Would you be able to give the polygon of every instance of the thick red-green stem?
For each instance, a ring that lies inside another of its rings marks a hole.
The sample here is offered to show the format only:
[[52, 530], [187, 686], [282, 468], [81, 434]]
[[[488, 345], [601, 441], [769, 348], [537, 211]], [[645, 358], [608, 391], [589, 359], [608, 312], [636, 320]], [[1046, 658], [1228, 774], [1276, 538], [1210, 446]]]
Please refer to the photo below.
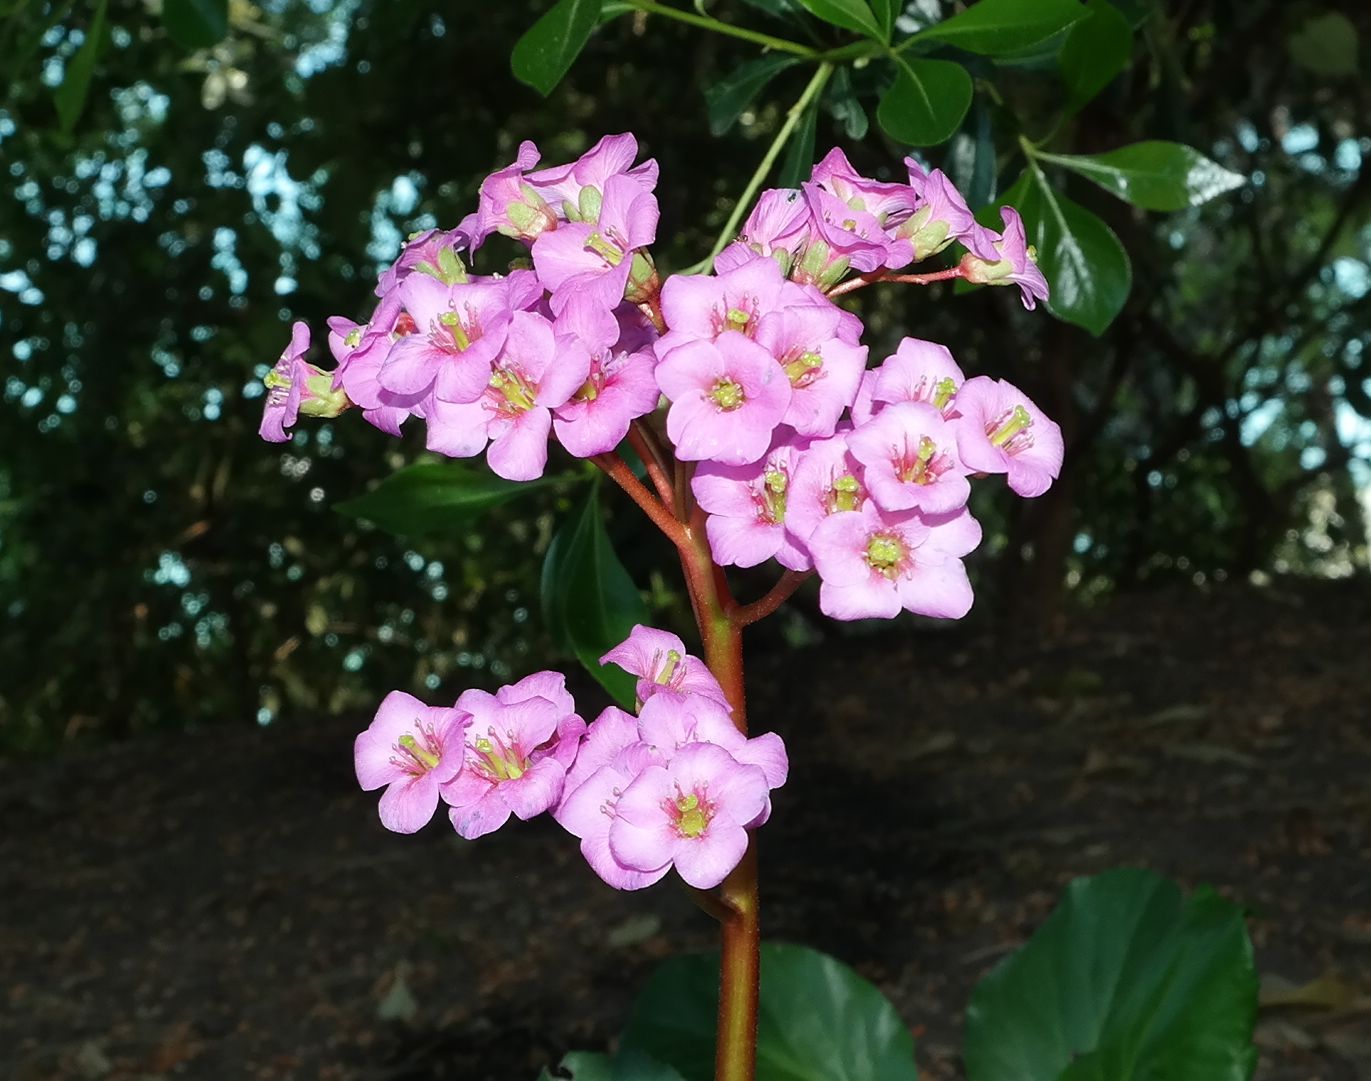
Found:
[[[760, 943], [757, 866], [754, 833], [742, 861], [720, 886], [720, 898], [728, 911], [721, 921], [721, 966], [717, 1030], [715, 1081], [752, 1081], [755, 1073], [756, 1033], [760, 969]], [[741, 633], [743, 624], [719, 567], [715, 566], [704, 530], [704, 515], [697, 510], [686, 527], [685, 542], [678, 548], [703, 641], [706, 663], [719, 681], [733, 709], [733, 720], [741, 732], [747, 732]]]

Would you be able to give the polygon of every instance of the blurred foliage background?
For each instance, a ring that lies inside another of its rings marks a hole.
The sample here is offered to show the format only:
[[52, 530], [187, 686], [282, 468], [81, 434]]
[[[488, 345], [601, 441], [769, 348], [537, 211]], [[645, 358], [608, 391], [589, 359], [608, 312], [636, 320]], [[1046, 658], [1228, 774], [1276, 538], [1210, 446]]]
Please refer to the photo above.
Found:
[[[634, 11], [605, 22], [560, 87], [546, 101], [509, 75], [510, 47], [546, 4], [379, 0], [232, 2], [228, 37], [200, 50], [169, 38], [155, 0], [85, 3], [0, 2], [0, 352], [0, 750], [44, 750], [78, 739], [211, 723], [268, 724], [291, 715], [365, 711], [394, 686], [440, 700], [550, 661], [537, 607], [537, 570], [565, 494], [553, 489], [502, 508], [468, 534], [411, 541], [360, 526], [331, 508], [422, 453], [421, 432], [396, 442], [353, 417], [303, 425], [281, 448], [257, 441], [263, 377], [288, 337], [289, 320], [366, 313], [375, 274], [412, 230], [454, 224], [473, 204], [478, 180], [531, 137], [551, 162], [572, 157], [605, 133], [631, 129], [662, 166], [660, 265], [681, 268], [703, 255], [806, 77], [786, 71], [722, 138], [710, 136], [702, 91], [757, 55], [754, 47]], [[863, 297], [875, 359], [904, 333], [946, 341], [968, 371], [1002, 375], [1027, 388], [1067, 431], [1069, 460], [1059, 485], [1032, 504], [991, 496], [975, 509], [986, 526], [976, 618], [1031, 628], [1078, 603], [1158, 583], [1366, 574], [1371, 451], [1371, 91], [1358, 66], [1371, 12], [1312, 2], [1159, 1], [1123, 5], [1138, 25], [1131, 64], [1059, 136], [1055, 146], [1086, 154], [1153, 137], [1186, 141], [1250, 181], [1206, 206], [1166, 216], [1135, 211], [1080, 180], [1065, 190], [1112, 225], [1132, 257], [1134, 284], [1126, 306], [1102, 337], [1019, 307], [1013, 290], [869, 290]], [[995, 114], [973, 107], [964, 133], [927, 156], [958, 176], [971, 167], [1002, 187], [1014, 177]], [[666, 621], [679, 600], [669, 555], [628, 512], [613, 517], [623, 560]], [[837, 142], [874, 175], [896, 175], [904, 152], [874, 128], [857, 144], [844, 98], [832, 94], [818, 127], [818, 153]], [[1004, 109], [1032, 131], [1051, 78], [1029, 63], [1005, 73]], [[716, 2], [710, 14], [764, 27], [786, 0]], [[774, 641], [838, 632], [808, 613], [803, 599]], [[83, 109], [62, 93], [82, 71], [93, 57]]]

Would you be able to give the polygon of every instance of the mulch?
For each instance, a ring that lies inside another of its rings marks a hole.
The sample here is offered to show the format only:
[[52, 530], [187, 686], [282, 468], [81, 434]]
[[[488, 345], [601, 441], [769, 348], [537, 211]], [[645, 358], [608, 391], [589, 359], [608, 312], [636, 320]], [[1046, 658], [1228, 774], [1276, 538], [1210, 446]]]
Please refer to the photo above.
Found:
[[[1371, 1077], [1371, 596], [1344, 582], [1121, 597], [1032, 639], [915, 627], [755, 659], [748, 676], [754, 727], [781, 730], [791, 747], [792, 775], [761, 838], [765, 934], [831, 952], [881, 986], [913, 1029], [922, 1078], [958, 1078], [961, 1017], [975, 980], [1032, 934], [1070, 878], [1125, 864], [1151, 867], [1190, 888], [1207, 882], [1246, 908], [1263, 984], [1260, 1081], [1343, 1081]], [[262, 730], [248, 724], [74, 751], [55, 760], [0, 763], [0, 1077], [17, 1081], [154, 1081], [159, 1078], [528, 1081], [570, 1048], [605, 1049], [656, 962], [713, 942], [712, 925], [669, 881], [638, 895], [610, 891], [582, 864], [574, 842], [549, 821], [516, 825], [470, 845], [440, 822], [413, 838], [387, 835], [351, 775], [352, 721], [336, 719]]]

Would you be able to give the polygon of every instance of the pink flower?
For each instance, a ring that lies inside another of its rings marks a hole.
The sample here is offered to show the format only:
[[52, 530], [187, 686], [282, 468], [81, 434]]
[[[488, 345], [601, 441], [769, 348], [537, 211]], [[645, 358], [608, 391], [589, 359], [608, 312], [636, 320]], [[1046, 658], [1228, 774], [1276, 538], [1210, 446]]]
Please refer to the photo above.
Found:
[[677, 635], [639, 624], [634, 627], [627, 639], [600, 658], [600, 664], [615, 664], [631, 674], [639, 677], [635, 693], [640, 702], [644, 703], [661, 694], [678, 700], [694, 695], [706, 698], [728, 707], [727, 697], [703, 660], [688, 653], [682, 641]]
[[259, 428], [259, 436], [266, 441], [283, 442], [290, 440], [287, 430], [297, 422], [302, 397], [306, 394], [306, 383], [315, 369], [302, 359], [310, 348], [310, 332], [307, 323], [298, 321], [293, 324], [291, 340], [264, 381], [267, 388], [267, 392], [262, 419]]
[[974, 597], [961, 557], [974, 549], [981, 539], [980, 525], [965, 511], [937, 518], [923, 518], [918, 512], [884, 513], [870, 502], [854, 513], [832, 515], [816, 528], [810, 540], [810, 549], [821, 579], [820, 608], [834, 619], [892, 618], [903, 609], [924, 615], [958, 619], [970, 609]]
[[424, 273], [448, 285], [467, 280], [466, 268], [459, 253], [471, 249], [471, 229], [476, 216], [471, 215], [453, 230], [432, 229], [415, 235], [406, 242], [395, 262], [386, 268], [379, 277], [375, 295], [383, 299], [394, 293], [400, 282], [413, 273]]
[[955, 421], [959, 454], [967, 469], [985, 473], [1006, 473], [1009, 486], [1021, 496], [1035, 497], [1044, 493], [1059, 475], [1064, 455], [1064, 444], [1060, 428], [1036, 407], [1029, 398], [1010, 383], [981, 376], [968, 380], [957, 393]]
[[965, 241], [971, 250], [962, 258], [961, 267], [967, 281], [979, 284], [1005, 285], [1014, 284], [1020, 286], [1022, 303], [1027, 310], [1034, 310], [1037, 300], [1049, 299], [1048, 283], [1036, 263], [1036, 249], [1027, 244], [1023, 224], [1018, 212], [1010, 207], [1002, 207], [1001, 212], [1004, 229], [1002, 236], [977, 225], [977, 242]]
[[540, 155], [536, 145], [531, 140], [520, 143], [516, 161], [486, 177], [480, 187], [479, 203], [472, 236], [473, 247], [478, 246], [494, 231], [530, 243], [543, 232], [558, 227], [558, 214], [526, 180], [525, 176], [538, 162]]
[[655, 411], [660, 395], [654, 375], [654, 358], [649, 351], [631, 348], [641, 336], [634, 328], [624, 333], [614, 314], [590, 297], [573, 295], [560, 313], [554, 326], [560, 338], [572, 340], [587, 353], [589, 361], [588, 377], [567, 401], [554, 410], [553, 428], [560, 443], [574, 456], [584, 458], [611, 451], [624, 439], [633, 420]]
[[905, 265], [910, 261], [912, 250], [908, 242], [889, 238], [876, 217], [867, 211], [854, 208], [815, 184], [807, 183], [802, 187], [812, 220], [812, 240], [799, 258], [796, 280], [815, 283], [825, 288], [832, 285], [849, 269], [864, 273], [879, 269], [887, 265]]
[[655, 189], [658, 177], [658, 168], [655, 160], [649, 159], [636, 166], [632, 164], [638, 153], [637, 139], [629, 133], [604, 137], [576, 161], [567, 165], [548, 168], [527, 174], [525, 179], [530, 186], [571, 221], [596, 221], [599, 216], [599, 201], [605, 194], [609, 179], [616, 176], [626, 176], [648, 193]]
[[552, 409], [563, 406], [586, 381], [590, 371], [590, 355], [583, 345], [570, 338], [557, 339], [551, 323], [541, 314], [520, 311], [512, 314], [504, 347], [495, 362], [483, 394], [473, 403], [453, 404], [438, 400], [431, 402], [427, 414], [429, 431], [428, 448], [458, 458], [480, 453], [487, 437], [492, 440], [487, 459], [494, 473], [509, 480], [531, 480], [541, 476], [546, 466]]
[[448, 285], [426, 274], [411, 274], [398, 285], [400, 298], [417, 329], [394, 344], [376, 378], [382, 388], [394, 394], [413, 397], [430, 393], [446, 402], [470, 403], [485, 393], [491, 374], [491, 365], [503, 346], [513, 312], [534, 305], [543, 291], [530, 271], [516, 271], [507, 278], [474, 279], [464, 284]]
[[788, 274], [796, 255], [809, 240], [811, 215], [807, 204], [798, 189], [771, 189], [763, 192], [744, 225], [739, 237], [715, 258], [714, 267], [721, 274], [751, 261], [758, 253], [776, 261], [783, 274]]
[[946, 514], [966, 505], [971, 489], [957, 451], [956, 429], [932, 405], [921, 402], [902, 402], [884, 407], [874, 418], [854, 430], [847, 441], [852, 455], [864, 465], [864, 481], [875, 503], [884, 511], [916, 509], [930, 515]]
[[[789, 764], [783, 741], [777, 733], [766, 733], [749, 738], [738, 730], [727, 707], [701, 696], [679, 699], [658, 695], [641, 706], [638, 728], [643, 752], [660, 765], [668, 765], [680, 750], [690, 745], [709, 743], [725, 748], [740, 764], [759, 767], [766, 778], [768, 791], [781, 787], [787, 781]], [[770, 799], [769, 794], [763, 812], [746, 824], [750, 828], [763, 824], [770, 815]]]
[[711, 460], [739, 466], [762, 458], [771, 443], [771, 434], [784, 417], [793, 393], [788, 379], [769, 352], [738, 331], [726, 331], [716, 341], [694, 340], [672, 351], [656, 368], [657, 383], [672, 403], [667, 416], [667, 432], [679, 459], [686, 461]]
[[954, 397], [965, 378], [946, 346], [906, 336], [894, 355], [887, 358], [880, 366], [865, 373], [852, 410], [853, 421], [859, 425], [870, 419], [881, 404], [904, 402], [927, 402], [947, 417], [954, 409]]
[[775, 443], [763, 458], [750, 465], [736, 466], [708, 462], [700, 463], [691, 484], [700, 507], [707, 512], [706, 530], [714, 560], [721, 565], [755, 566], [774, 556], [782, 565], [794, 570], [806, 570], [812, 565], [805, 547], [797, 543], [786, 529], [787, 507], [792, 495], [792, 480], [807, 442], [789, 435]]
[[728, 332], [736, 332], [750, 338], [754, 337], [761, 317], [780, 305], [786, 280], [774, 260], [754, 255], [748, 261], [717, 275], [672, 275], [663, 285], [661, 295], [662, 313], [669, 330], [655, 345], [657, 357], [663, 361], [678, 347], [694, 341], [713, 341]]
[[766, 314], [760, 320], [756, 341], [771, 352], [783, 369], [791, 385], [793, 395], [781, 420], [801, 435], [824, 437], [832, 435], [843, 411], [853, 403], [866, 363], [867, 348], [844, 340], [844, 313], [825, 298], [821, 303], [794, 304]]
[[536, 270], [544, 286], [553, 294], [553, 310], [558, 310], [574, 294], [588, 295], [608, 309], [623, 300], [633, 267], [635, 251], [654, 242], [659, 214], [656, 197], [628, 176], [614, 175], [607, 179], [602, 203], [594, 222], [571, 222], [539, 236], [533, 243], [532, 253]]
[[841, 149], [835, 147], [813, 168], [810, 181], [854, 209], [862, 210], [873, 215], [884, 229], [889, 230], [903, 222], [914, 212], [919, 197], [908, 185], [884, 182], [863, 176], [857, 172]]
[[867, 500], [867, 490], [863, 482], [861, 464], [849, 453], [848, 440], [852, 430], [846, 427], [830, 438], [811, 442], [801, 454], [793, 476], [786, 508], [786, 528], [796, 543], [807, 548], [808, 540], [818, 524], [830, 516], [859, 509]]
[[561, 798], [566, 773], [573, 761], [586, 725], [571, 709], [571, 698], [565, 694], [563, 678], [556, 673], [541, 673], [494, 694], [472, 689], [461, 694], [456, 706], [472, 718], [465, 732], [465, 769], [442, 788], [442, 798], [451, 806], [450, 817], [455, 830], [469, 840], [497, 830], [512, 814], [524, 821], [555, 806]]
[[618, 797], [609, 834], [610, 850], [617, 864], [652, 874], [673, 865], [686, 883], [704, 890], [718, 885], [740, 862], [747, 848], [747, 824], [762, 814], [767, 798], [767, 779], [759, 767], [742, 765], [720, 746], [702, 742], [681, 748], [666, 766], [648, 765]]
[[986, 248], [981, 229], [961, 194], [941, 170], [927, 171], [914, 157], [907, 157], [904, 162], [908, 170], [910, 186], [919, 201], [916, 209], [896, 230], [897, 235], [907, 238], [912, 245], [914, 262], [920, 261], [944, 249], [954, 241], [961, 240], [978, 254], [990, 257], [993, 253]]
[[393, 394], [380, 386], [377, 377], [394, 342], [404, 335], [397, 332], [397, 322], [402, 313], [398, 293], [392, 293], [378, 305], [369, 323], [361, 325], [343, 317], [330, 317], [327, 322], [329, 329], [328, 344], [338, 364], [333, 374], [334, 386], [343, 390], [354, 403], [362, 408], [364, 417], [368, 422], [392, 435], [399, 435], [404, 421], [418, 413], [424, 396], [404, 396]]
[[580, 850], [591, 867], [601, 879], [616, 889], [635, 890], [652, 884], [664, 876], [669, 868], [665, 866], [649, 873], [622, 866], [613, 856], [609, 842], [610, 829], [616, 815], [618, 798], [651, 760], [639, 738], [637, 719], [615, 707], [608, 707], [588, 728], [574, 765], [567, 775], [563, 798], [553, 813], [558, 822], [581, 841]]
[[387, 786], [378, 804], [382, 825], [398, 833], [414, 833], [430, 821], [438, 804], [441, 786], [456, 778], [463, 766], [463, 731], [469, 719], [457, 709], [432, 707], [403, 692], [393, 691], [384, 698], [370, 726], [355, 739], [354, 758], [356, 777], [364, 792]]

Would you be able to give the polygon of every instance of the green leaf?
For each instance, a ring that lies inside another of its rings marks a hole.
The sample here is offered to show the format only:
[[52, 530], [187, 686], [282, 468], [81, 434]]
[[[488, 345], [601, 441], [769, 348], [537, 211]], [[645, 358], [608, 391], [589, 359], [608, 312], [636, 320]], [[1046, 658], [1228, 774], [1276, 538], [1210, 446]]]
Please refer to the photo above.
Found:
[[1119, 1081], [1148, 1078], [1169, 1081], [1247, 1081], [1257, 1062], [1251, 1035], [1256, 1021], [1258, 983], [1241, 911], [1206, 888], [1185, 900], [1176, 885], [1150, 872], [1128, 868], [1074, 881], [1061, 904], [1028, 943], [994, 970], [975, 989], [967, 1015], [965, 1057], [968, 1081]]
[[778, 18], [786, 16], [794, 12], [796, 0], [743, 0], [749, 5], [768, 14]]
[[1086, 16], [1072, 26], [1060, 52], [1059, 60], [1061, 76], [1069, 93], [1064, 108], [1066, 115], [1072, 115], [1094, 98], [1125, 68], [1132, 56], [1132, 28], [1127, 19], [1106, 0], [1089, 0]]
[[67, 64], [62, 82], [54, 92], [54, 101], [63, 133], [71, 133], [84, 108], [95, 65], [106, 44], [105, 24], [107, 0], [99, 0], [81, 48]]
[[1060, 155], [1037, 152], [1037, 157], [1069, 169], [1089, 179], [1122, 200], [1146, 210], [1172, 211], [1198, 205], [1244, 184], [1247, 178], [1226, 169], [1184, 144], [1162, 141], [1145, 141], [1098, 155]]
[[228, 0], [163, 0], [162, 17], [165, 28], [172, 39], [185, 48], [194, 49], [209, 48], [219, 43], [227, 35], [229, 27]]
[[455, 462], [423, 462], [406, 467], [394, 473], [364, 495], [336, 504], [335, 511], [350, 517], [368, 520], [390, 533], [413, 536], [460, 532], [491, 508], [555, 482], [551, 477], [523, 483], [501, 479], [485, 469]]
[[800, 119], [787, 147], [777, 179], [777, 187], [794, 188], [810, 176], [815, 160], [815, 147], [817, 135], [818, 102], [812, 102]]
[[511, 67], [516, 77], [546, 96], [557, 86], [585, 45], [599, 18], [602, 0], [559, 0], [515, 44], [511, 58]]
[[[972, 109], [969, 122], [962, 127], [949, 143], [943, 169], [971, 206], [984, 206], [996, 198], [997, 158], [993, 137], [993, 126], [990, 111], [984, 104], [976, 104]], [[996, 215], [992, 227], [998, 228], [1000, 223]]]
[[[801, 946], [763, 944], [761, 951], [761, 981], [757, 1041], [756, 1081], [916, 1081], [913, 1041], [905, 1024], [881, 991], [833, 958]], [[660, 966], [635, 1004], [621, 1044], [627, 1050], [639, 1050], [675, 1067], [686, 1081], [711, 1081], [714, 1075], [714, 1047], [719, 970], [717, 953], [677, 957]]]
[[727, 132], [756, 95], [780, 72], [799, 63], [799, 57], [774, 52], [743, 64], [721, 80], [708, 87], [705, 92], [711, 134], [718, 136]]
[[892, 33], [895, 20], [903, 6], [903, 0], [867, 0], [878, 25], [882, 31], [881, 40], [888, 43]]
[[1083, 327], [1098, 337], [1120, 312], [1131, 287], [1131, 268], [1127, 254], [1113, 231], [1098, 217], [1054, 190], [1035, 164], [1031, 166], [1001, 198], [1021, 212], [1029, 243], [1037, 247], [1037, 261], [1051, 288], [1048, 310], [1060, 319]]
[[864, 139], [869, 129], [869, 122], [867, 114], [853, 88], [848, 66], [844, 65], [837, 69], [827, 88], [824, 100], [829, 113], [842, 127], [848, 138], [857, 141]]
[[633, 708], [636, 679], [616, 666], [601, 666], [598, 658], [627, 637], [635, 624], [648, 622], [648, 611], [638, 591], [613, 549], [603, 523], [596, 486], [554, 537], [546, 555], [542, 571], [541, 592], [544, 617], [553, 640], [573, 654], [622, 706]]
[[877, 120], [881, 127], [897, 141], [913, 146], [935, 145], [944, 142], [956, 132], [970, 104], [973, 91], [972, 78], [962, 66], [952, 61], [896, 57], [897, 78], [882, 97], [877, 110]]
[[890, 40], [881, 20], [865, 0], [798, 0], [799, 4], [815, 16], [833, 25], [860, 33], [884, 43]]
[[680, 1074], [669, 1066], [647, 1056], [636, 1053], [622, 1053], [612, 1058], [605, 1054], [585, 1052], [568, 1052], [562, 1060], [556, 1077], [544, 1069], [538, 1081], [564, 1081], [568, 1077], [573, 1081], [683, 1081]]
[[911, 40], [920, 42], [934, 41], [954, 46], [974, 53], [993, 56], [1021, 51], [1058, 33], [1085, 16], [1085, 8], [1075, 0], [980, 0], [963, 11], [917, 33]]
[[1287, 46], [1293, 61], [1318, 75], [1335, 78], [1357, 75], [1359, 68], [1359, 37], [1356, 25], [1344, 14], [1334, 11], [1327, 11], [1306, 21], [1298, 32], [1289, 37]]

